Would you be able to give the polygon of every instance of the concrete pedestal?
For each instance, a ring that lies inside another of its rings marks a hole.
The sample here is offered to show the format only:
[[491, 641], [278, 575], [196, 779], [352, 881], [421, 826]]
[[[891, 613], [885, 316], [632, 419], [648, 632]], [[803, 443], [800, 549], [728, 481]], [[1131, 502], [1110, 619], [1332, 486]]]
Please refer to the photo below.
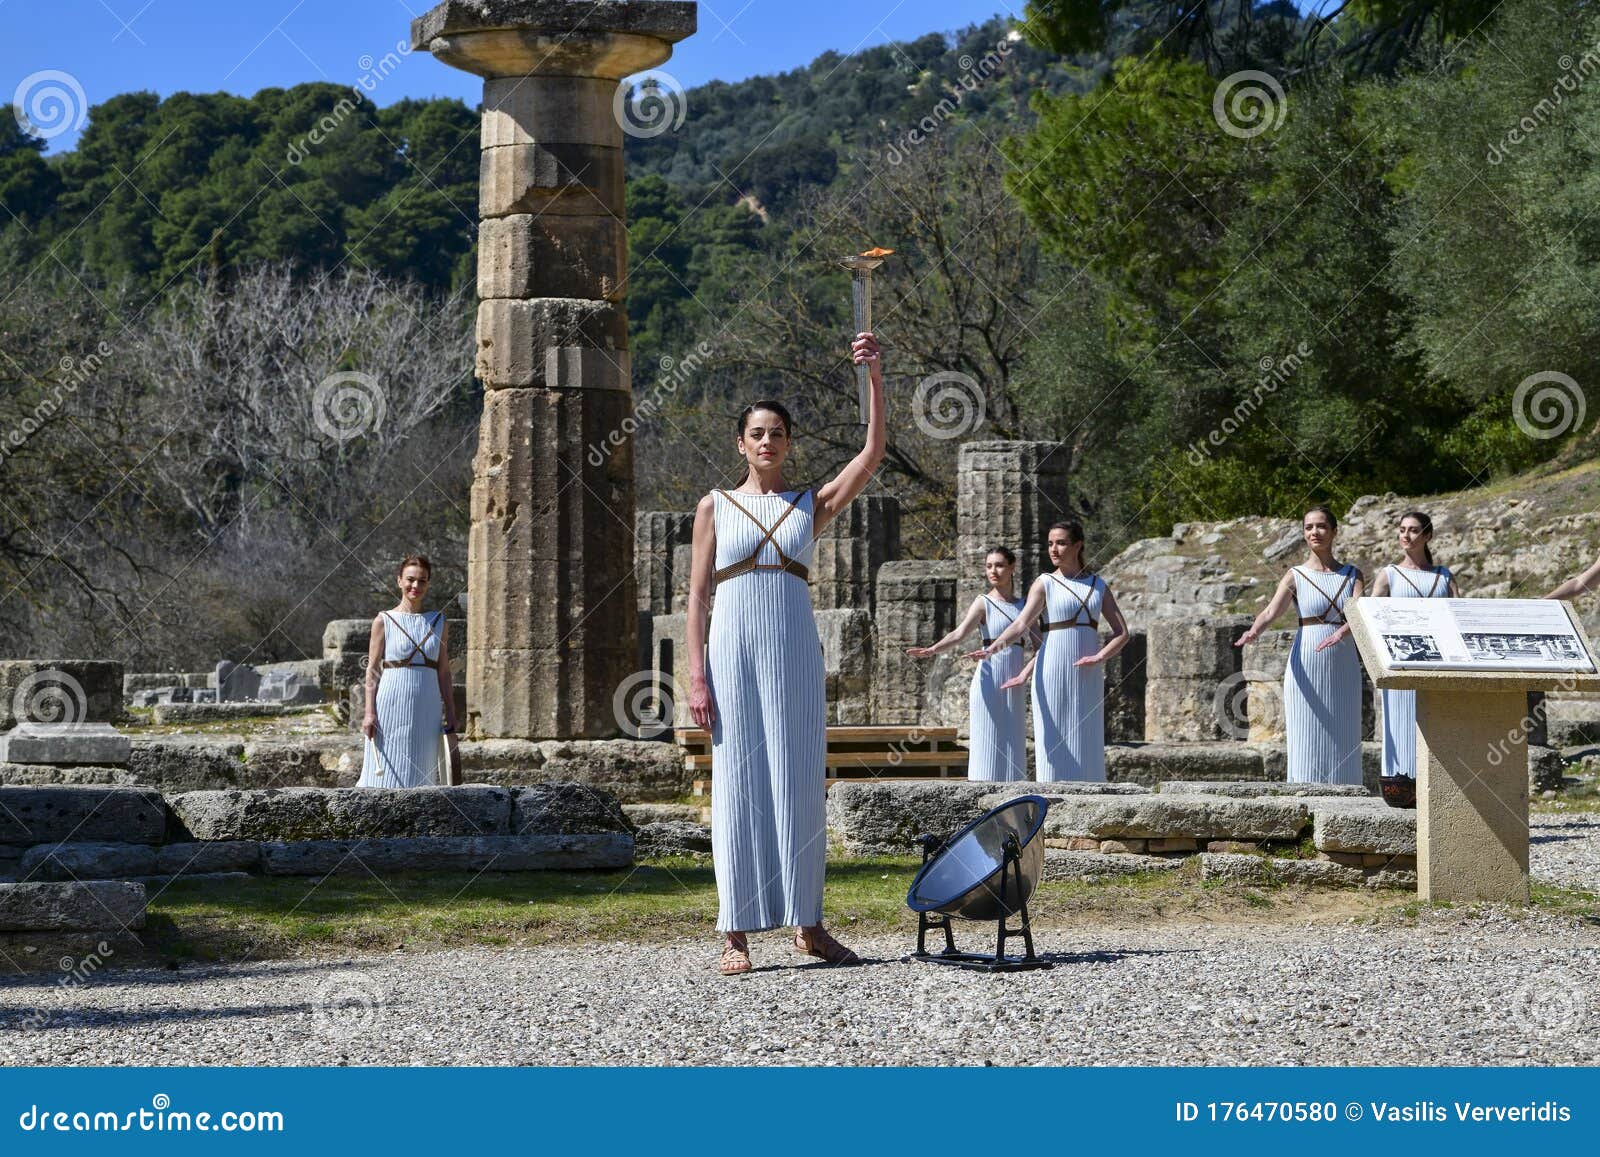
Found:
[[1441, 688], [1417, 693], [1418, 767], [1418, 895], [1429, 901], [1500, 901], [1526, 904], [1529, 899], [1529, 804], [1526, 737], [1523, 730], [1527, 699], [1525, 691], [1477, 692]]

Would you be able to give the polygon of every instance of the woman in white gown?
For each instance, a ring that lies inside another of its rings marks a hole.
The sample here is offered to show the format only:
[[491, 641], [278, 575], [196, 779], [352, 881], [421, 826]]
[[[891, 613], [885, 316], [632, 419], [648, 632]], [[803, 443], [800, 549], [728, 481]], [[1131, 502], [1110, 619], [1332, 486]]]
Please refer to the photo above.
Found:
[[852, 344], [853, 362], [870, 366], [869, 417], [864, 447], [832, 480], [817, 488], [792, 488], [783, 480], [783, 466], [793, 444], [793, 425], [782, 403], [764, 400], [748, 406], [739, 417], [736, 447], [745, 464], [744, 479], [735, 490], [708, 493], [697, 506], [692, 539], [687, 628], [691, 718], [712, 733], [712, 850], [719, 901], [718, 929], [726, 934], [719, 970], [729, 976], [751, 971], [747, 933], [795, 925], [794, 951], [835, 964], [858, 964], [858, 956], [823, 929], [822, 914], [827, 842], [825, 822], [826, 711], [823, 657], [807, 582], [815, 535], [866, 488], [884, 455], [885, 429], [877, 342], [870, 333], [860, 333]]
[[[1018, 781], [1027, 779], [1025, 712], [1025, 695], [1020, 685], [1005, 689], [1003, 685], [1016, 677], [1023, 668], [1023, 645], [1020, 640], [993, 657], [980, 661], [969, 690], [969, 750], [967, 779], [979, 781]], [[954, 648], [976, 628], [981, 629], [983, 645], [988, 646], [1018, 617], [1025, 600], [1013, 596], [1016, 554], [1007, 547], [995, 545], [986, 552], [984, 566], [988, 590], [973, 600], [962, 620], [948, 634], [931, 645], [906, 648], [908, 656], [927, 659]]]
[[449, 782], [448, 769], [457, 728], [451, 682], [446, 624], [441, 611], [423, 612], [423, 602], [431, 576], [431, 565], [424, 555], [408, 555], [398, 569], [399, 605], [374, 617], [365, 679], [366, 701], [362, 730], [368, 741], [357, 786], [386, 788], [430, 786]]
[[[988, 646], [970, 655], [988, 659], [1021, 638], [1042, 615], [1043, 640], [1033, 663], [1032, 690], [1036, 776], [1037, 781], [1102, 781], [1106, 780], [1104, 740], [1104, 663], [1127, 644], [1130, 632], [1105, 580], [1085, 570], [1085, 536], [1079, 522], [1054, 523], [1048, 532], [1048, 554], [1055, 568], [1036, 579], [1015, 622]], [[1098, 628], [1103, 619], [1113, 632], [1102, 641]], [[1021, 685], [1022, 673], [1002, 686]]]
[[1243, 646], [1256, 640], [1291, 604], [1298, 608], [1298, 623], [1284, 675], [1283, 695], [1288, 781], [1361, 785], [1363, 781], [1361, 758], [1362, 689], [1359, 660], [1344, 611], [1349, 602], [1362, 596], [1364, 580], [1358, 567], [1337, 561], [1332, 550], [1338, 524], [1328, 507], [1316, 504], [1303, 515], [1302, 529], [1309, 555], [1304, 563], [1285, 572], [1268, 604], [1234, 645]]
[[[1398, 534], [1403, 560], [1398, 564], [1381, 568], [1374, 577], [1372, 597], [1415, 598], [1450, 598], [1461, 597], [1449, 569], [1435, 564], [1431, 551], [1433, 528], [1430, 516], [1420, 511], [1409, 511], [1401, 517]], [[1385, 689], [1382, 693], [1383, 714], [1383, 766], [1381, 786], [1385, 799], [1401, 807], [1414, 807], [1417, 751], [1415, 691]]]

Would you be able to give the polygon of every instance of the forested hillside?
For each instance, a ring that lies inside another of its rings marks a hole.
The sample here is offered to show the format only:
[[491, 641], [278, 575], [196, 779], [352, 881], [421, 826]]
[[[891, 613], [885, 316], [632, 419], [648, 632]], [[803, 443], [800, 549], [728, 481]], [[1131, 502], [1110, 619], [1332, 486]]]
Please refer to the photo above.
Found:
[[[628, 138], [629, 288], [640, 508], [682, 509], [735, 473], [731, 423], [743, 402], [768, 393], [790, 400], [798, 423], [797, 479], [825, 476], [857, 445], [847, 277], [833, 259], [875, 243], [897, 251], [880, 276], [877, 321], [888, 365], [891, 443], [880, 485], [905, 503], [907, 548], [928, 556], [949, 551], [956, 447], [969, 438], [1053, 438], [1066, 443], [1078, 509], [1104, 550], [1184, 520], [1291, 514], [1313, 498], [1342, 509], [1362, 493], [1451, 491], [1580, 458], [1592, 445], [1584, 390], [1600, 370], [1600, 232], [1595, 229], [1600, 24], [1581, 0], [1369, 0], [1321, 21], [1284, 3], [1034, 0], [1023, 14], [739, 82], [666, 92], [682, 123]], [[320, 83], [237, 95], [124, 93], [94, 106], [78, 147], [55, 156], [15, 118], [0, 118], [0, 464], [0, 651], [120, 654], [148, 669], [208, 663], [247, 640], [258, 660], [305, 654], [322, 622], [364, 605], [395, 552], [427, 543], [441, 595], [459, 590], [479, 389], [470, 373], [478, 151], [478, 114], [455, 100], [375, 104]], [[378, 405], [381, 437], [348, 437], [344, 410]], [[363, 387], [327, 393], [330, 374]]]

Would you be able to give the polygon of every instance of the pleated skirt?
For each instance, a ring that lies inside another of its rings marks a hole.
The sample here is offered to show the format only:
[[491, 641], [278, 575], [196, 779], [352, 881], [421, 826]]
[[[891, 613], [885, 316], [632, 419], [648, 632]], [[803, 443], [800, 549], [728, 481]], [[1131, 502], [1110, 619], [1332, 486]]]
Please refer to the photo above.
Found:
[[440, 773], [442, 763], [448, 759], [437, 670], [425, 666], [384, 668], [374, 703], [378, 731], [374, 741], [366, 744], [361, 775], [356, 786], [385, 788], [433, 786], [447, 781]]
[[1079, 668], [1073, 665], [1081, 658], [1096, 653], [1102, 645], [1097, 631], [1086, 625], [1049, 631], [1034, 668], [1032, 691], [1036, 772], [1037, 781], [1105, 781], [1104, 720], [1104, 664]]
[[1416, 715], [1416, 692], [1386, 690], [1382, 692], [1383, 716], [1383, 775], [1416, 777], [1417, 756]]
[[1361, 679], [1357, 647], [1349, 635], [1336, 645], [1318, 653], [1315, 645], [1338, 628], [1334, 625], [1310, 624], [1298, 628], [1285, 671], [1283, 688], [1287, 751], [1287, 779], [1291, 782], [1361, 784]]
[[719, 584], [709, 632], [707, 678], [715, 710], [712, 728], [712, 849], [719, 902], [718, 931], [747, 931], [820, 924], [826, 861], [825, 790], [826, 714], [824, 661], [807, 585], [794, 576], [778, 571], [755, 571]]
[[1025, 697], [1023, 686], [1002, 690], [1001, 684], [1016, 676], [1023, 666], [1022, 648], [1009, 646], [1001, 653], [980, 662], [972, 680], [969, 695], [969, 740], [968, 779], [980, 781], [1019, 781], [1027, 779]]

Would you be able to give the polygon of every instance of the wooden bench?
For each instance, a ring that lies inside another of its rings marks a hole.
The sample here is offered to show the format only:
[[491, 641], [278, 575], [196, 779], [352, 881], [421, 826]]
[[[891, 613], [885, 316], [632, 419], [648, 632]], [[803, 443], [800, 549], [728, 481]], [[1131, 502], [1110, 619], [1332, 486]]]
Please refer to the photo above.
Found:
[[[956, 727], [922, 727], [898, 725], [839, 725], [826, 728], [827, 753], [825, 759], [827, 788], [836, 783], [867, 779], [905, 781], [941, 777], [965, 777], [969, 752], [957, 742]], [[709, 795], [712, 759], [709, 732], [700, 728], [680, 729], [674, 737], [684, 749], [687, 770], [701, 774], [694, 781], [694, 795]]]

